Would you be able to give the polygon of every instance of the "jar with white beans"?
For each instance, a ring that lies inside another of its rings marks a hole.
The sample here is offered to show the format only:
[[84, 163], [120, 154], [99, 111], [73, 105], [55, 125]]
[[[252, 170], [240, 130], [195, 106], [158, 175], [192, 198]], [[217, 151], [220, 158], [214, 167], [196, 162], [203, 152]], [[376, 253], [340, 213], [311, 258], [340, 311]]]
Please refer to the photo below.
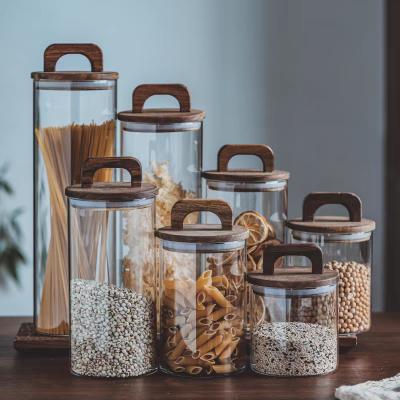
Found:
[[[303, 204], [303, 218], [287, 220], [289, 243], [316, 243], [322, 248], [324, 267], [329, 270], [339, 272], [339, 284], [338, 297], [339, 303], [338, 318], [338, 329], [341, 340], [369, 330], [371, 325], [371, 277], [373, 233], [375, 226], [375, 221], [362, 217], [362, 206], [360, 198], [352, 193], [326, 192], [319, 192], [306, 195]], [[315, 216], [316, 211], [323, 205], [343, 205], [347, 210], [350, 217], [332, 216]], [[292, 259], [293, 263], [297, 264], [303, 260]]]

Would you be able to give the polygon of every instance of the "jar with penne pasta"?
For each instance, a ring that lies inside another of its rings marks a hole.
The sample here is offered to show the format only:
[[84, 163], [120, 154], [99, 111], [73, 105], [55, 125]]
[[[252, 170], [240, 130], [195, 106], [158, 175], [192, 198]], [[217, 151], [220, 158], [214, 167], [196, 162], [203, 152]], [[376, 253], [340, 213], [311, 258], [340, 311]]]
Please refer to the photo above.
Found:
[[[67, 224], [68, 206], [64, 191], [67, 186], [80, 183], [82, 163], [89, 157], [107, 157], [115, 155], [115, 141], [117, 90], [118, 73], [103, 71], [103, 52], [97, 45], [90, 43], [64, 43], [48, 45], [44, 53], [44, 71], [32, 72], [34, 101], [34, 240], [34, 313], [35, 333], [54, 336], [69, 334], [68, 276], [68, 235]], [[83, 55], [90, 63], [91, 69], [86, 71], [64, 70], [57, 64], [73, 54]], [[96, 176], [94, 180], [104, 182], [112, 180], [112, 174], [105, 170]]]
[[[131, 377], [149, 374], [157, 370], [156, 337], [156, 285], [154, 219], [154, 209], [157, 190], [156, 185], [141, 182], [141, 168], [138, 160], [131, 157], [110, 157], [106, 158], [89, 159], [82, 165], [82, 184], [67, 187], [66, 191], [69, 201], [70, 267], [71, 372], [76, 375], [99, 377]], [[129, 172], [132, 182], [93, 183], [93, 177], [97, 171], [106, 168], [121, 168]]]
[[[324, 270], [321, 249], [314, 244], [268, 246], [264, 251], [263, 274], [247, 274], [251, 290], [251, 339], [250, 366], [253, 371], [262, 375], [277, 376], [307, 376], [324, 375], [336, 370], [338, 363], [337, 300], [337, 284], [339, 275], [337, 271]], [[312, 263], [311, 271], [305, 267], [276, 268], [277, 261], [286, 256], [307, 257]]]
[[[246, 250], [247, 228], [232, 225], [232, 210], [228, 204], [220, 200], [208, 200], [194, 199], [179, 201], [173, 206], [171, 216], [171, 225], [157, 230], [156, 234], [160, 239], [161, 293], [161, 322], [160, 367], [162, 371], [181, 376], [207, 377], [229, 375], [243, 371], [246, 365], [246, 346], [244, 338]], [[221, 224], [183, 224], [185, 217], [192, 213], [202, 211], [213, 212], [219, 219]], [[169, 267], [172, 263], [174, 266], [172, 276]]]

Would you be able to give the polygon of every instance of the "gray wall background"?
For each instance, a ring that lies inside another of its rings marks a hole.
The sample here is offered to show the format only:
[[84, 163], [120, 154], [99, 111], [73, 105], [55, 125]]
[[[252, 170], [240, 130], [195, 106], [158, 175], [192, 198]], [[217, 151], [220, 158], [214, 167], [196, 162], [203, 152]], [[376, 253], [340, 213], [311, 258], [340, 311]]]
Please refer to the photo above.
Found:
[[[0, 289], [0, 315], [27, 315], [32, 313], [32, 90], [30, 71], [43, 69], [42, 55], [46, 45], [55, 42], [95, 42], [103, 48], [106, 69], [120, 71], [118, 99], [120, 110], [129, 108], [132, 88], [142, 82], [183, 82], [191, 89], [193, 106], [206, 110], [204, 154], [204, 168], [215, 167], [217, 150], [225, 143], [268, 143], [274, 148], [278, 167], [291, 171], [289, 213], [291, 217], [299, 215], [304, 194], [314, 190], [354, 191], [363, 198], [365, 215], [376, 220], [378, 225], [375, 237], [373, 300], [375, 309], [383, 308], [383, 223], [384, 29], [382, 0], [154, 0], [139, 1], [71, 0], [67, 2], [45, 0], [15, 0], [2, 2], [0, 17], [0, 76], [0, 162], [10, 162], [9, 176], [14, 183], [16, 191], [14, 199], [3, 206], [22, 206], [25, 211], [21, 221], [24, 231], [24, 248], [29, 263], [21, 268], [21, 286], [10, 285]], [[87, 61], [70, 57], [59, 62], [60, 67], [87, 67]]]

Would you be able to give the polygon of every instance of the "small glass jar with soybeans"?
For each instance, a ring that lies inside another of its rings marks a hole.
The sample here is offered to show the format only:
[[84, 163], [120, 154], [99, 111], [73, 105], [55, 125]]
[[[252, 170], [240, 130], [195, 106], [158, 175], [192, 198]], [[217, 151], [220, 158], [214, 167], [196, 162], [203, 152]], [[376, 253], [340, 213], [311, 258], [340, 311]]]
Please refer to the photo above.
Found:
[[[160, 367], [162, 371], [179, 376], [211, 377], [235, 374], [244, 370], [246, 366], [246, 344], [244, 338], [245, 298], [246, 248], [247, 228], [232, 225], [232, 210], [226, 202], [220, 200], [189, 199], [176, 202], [171, 211], [171, 225], [157, 230], [156, 235], [160, 240], [161, 289], [161, 319]], [[203, 211], [215, 214], [219, 218], [220, 224], [183, 224], [186, 217]]]
[[[335, 192], [315, 192], [306, 196], [303, 203], [303, 218], [292, 219], [287, 222], [290, 243], [316, 243], [322, 248], [324, 268], [339, 272], [339, 317], [338, 326], [341, 344], [354, 338], [356, 344], [356, 335], [369, 330], [371, 325], [371, 277], [373, 232], [375, 228], [375, 221], [362, 217], [362, 204], [360, 198], [353, 193]], [[321, 207], [327, 205], [340, 205], [346, 207], [350, 217], [334, 216], [316, 216], [316, 211]]]
[[[109, 378], [122, 378], [146, 375], [157, 371], [156, 336], [156, 278], [155, 259], [154, 212], [157, 189], [155, 185], [141, 182], [141, 166], [137, 159], [130, 157], [89, 158], [82, 166], [81, 184], [66, 187], [66, 194], [69, 200], [69, 260], [70, 270], [71, 372], [76, 375]], [[93, 177], [98, 170], [116, 168], [126, 169], [130, 176], [131, 182], [93, 183]]]
[[[251, 304], [250, 308], [251, 326], [251, 339], [250, 366], [253, 371], [262, 375], [287, 377], [324, 375], [336, 370], [338, 363], [337, 300], [337, 292], [338, 272], [328, 270], [323, 268], [321, 248], [314, 244], [289, 244], [266, 247], [264, 251], [263, 272], [247, 274], [247, 280], [250, 285]], [[298, 267], [286, 268], [276, 268], [277, 261], [284, 256], [295, 256], [308, 258], [311, 262], [311, 268]]]

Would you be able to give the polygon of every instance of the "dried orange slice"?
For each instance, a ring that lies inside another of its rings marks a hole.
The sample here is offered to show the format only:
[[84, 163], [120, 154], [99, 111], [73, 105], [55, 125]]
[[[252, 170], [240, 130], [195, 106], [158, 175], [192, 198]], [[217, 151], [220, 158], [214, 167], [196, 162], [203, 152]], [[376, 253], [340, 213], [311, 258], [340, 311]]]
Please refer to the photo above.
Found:
[[267, 221], [265, 217], [259, 213], [255, 211], [245, 211], [238, 216], [234, 221], [235, 225], [239, 225], [244, 227], [249, 230], [249, 237], [247, 241], [247, 244], [249, 248], [265, 241], [268, 237], [270, 230], [270, 225]]

